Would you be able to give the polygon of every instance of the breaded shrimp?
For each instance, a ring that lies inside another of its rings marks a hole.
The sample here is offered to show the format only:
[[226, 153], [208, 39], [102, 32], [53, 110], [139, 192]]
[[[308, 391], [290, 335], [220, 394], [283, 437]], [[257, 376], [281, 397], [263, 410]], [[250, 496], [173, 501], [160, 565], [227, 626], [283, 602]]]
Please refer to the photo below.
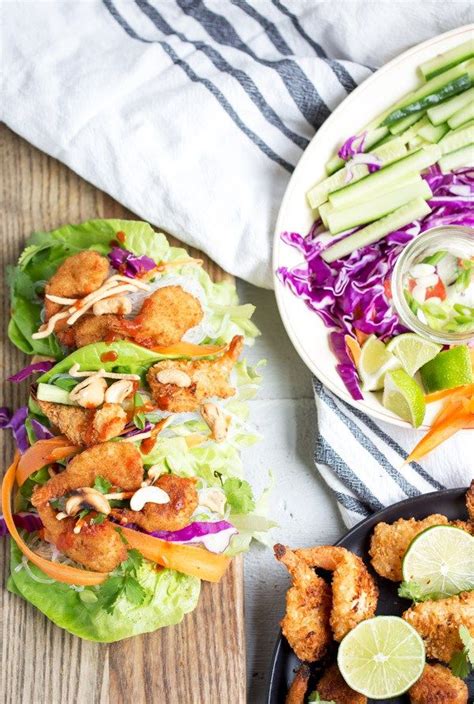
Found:
[[325, 671], [318, 683], [316, 690], [319, 694], [322, 701], [332, 701], [336, 704], [367, 704], [367, 697], [361, 694], [357, 693], [348, 686], [344, 680], [336, 664], [333, 664]]
[[[164, 360], [152, 366], [148, 371], [147, 378], [153, 396], [160, 409], [172, 412], [183, 412], [196, 410], [205, 399], [211, 397], [227, 398], [235, 394], [235, 390], [229, 383], [229, 376], [241, 352], [243, 345], [243, 336], [234, 336], [226, 352], [220, 356], [210, 360]], [[165, 371], [169, 372], [179, 369], [180, 377], [175, 384], [171, 374], [161, 374]]]
[[333, 572], [332, 583], [332, 603], [330, 619], [330, 624], [336, 641], [340, 642], [344, 636], [360, 622], [373, 616], [376, 610], [378, 598], [378, 589], [361, 558], [342, 547], [326, 546], [316, 546], [316, 547], [297, 550], [296, 556], [306, 561], [309, 567], [318, 567]]
[[112, 486], [125, 490], [135, 490], [139, 488], [143, 479], [143, 462], [139, 451], [132, 443], [116, 442], [108, 442], [92, 447], [77, 455], [71, 460], [64, 471], [54, 476], [45, 484], [36, 488], [31, 499], [33, 505], [37, 507], [51, 500], [62, 496], [76, 489], [93, 486], [95, 479], [99, 476], [109, 481]]
[[119, 324], [121, 319], [118, 315], [110, 314], [99, 315], [101, 316], [89, 315], [85, 315], [76, 322], [72, 327], [72, 333], [74, 337], [74, 346], [79, 348], [105, 340], [126, 339], [124, 336], [119, 334], [116, 329]]
[[50, 422], [55, 426], [69, 439], [72, 444], [79, 446], [91, 446], [104, 442], [120, 435], [127, 423], [127, 417], [125, 412], [119, 404], [106, 403], [98, 409], [88, 409], [43, 401], [38, 400], [37, 403]]
[[166, 286], [158, 289], [146, 298], [138, 315], [132, 320], [121, 320], [114, 323], [114, 330], [142, 345], [147, 347], [160, 346], [168, 346], [180, 341], [187, 330], [199, 324], [203, 317], [203, 312], [200, 302], [192, 295], [179, 286]]
[[452, 674], [449, 668], [439, 664], [433, 665], [427, 664], [420, 679], [412, 686], [408, 692], [411, 704], [468, 704], [468, 689], [466, 684], [459, 678]]
[[305, 561], [294, 551], [280, 544], [274, 546], [275, 557], [287, 567], [292, 579], [292, 586], [286, 594], [286, 612], [281, 624], [283, 634], [299, 659], [303, 661], [312, 662], [319, 660], [325, 653], [332, 639], [329, 623], [331, 604], [331, 594], [329, 585], [311, 569]]
[[285, 704], [304, 704], [304, 700], [307, 690], [310, 673], [309, 665], [302, 664], [297, 671], [288, 691], [285, 700]]
[[163, 504], [146, 503], [142, 511], [134, 511], [127, 509], [116, 509], [111, 514], [123, 524], [134, 523], [147, 532], [161, 530], [174, 531], [183, 528], [189, 524], [191, 517], [198, 505], [198, 496], [196, 488], [196, 478], [184, 478], [169, 474], [160, 476], [154, 485], [160, 488], [168, 494], [170, 498], [169, 503]]
[[469, 518], [470, 521], [474, 522], [474, 480], [472, 480], [469, 488], [466, 493], [466, 505]]
[[402, 571], [402, 560], [405, 553], [414, 537], [427, 528], [436, 525], [448, 525], [448, 520], [444, 515], [434, 514], [420, 521], [413, 519], [400, 519], [391, 524], [381, 522], [376, 525], [372, 537], [369, 551], [373, 568], [381, 576], [393, 581], [399, 581], [403, 580]]
[[416, 604], [403, 613], [403, 618], [415, 628], [424, 640], [427, 658], [449, 663], [454, 653], [463, 649], [463, 645], [459, 633], [459, 628], [462, 624], [468, 629], [472, 637], [474, 637], [474, 592], [464, 592], [459, 595], [435, 601], [428, 601]]

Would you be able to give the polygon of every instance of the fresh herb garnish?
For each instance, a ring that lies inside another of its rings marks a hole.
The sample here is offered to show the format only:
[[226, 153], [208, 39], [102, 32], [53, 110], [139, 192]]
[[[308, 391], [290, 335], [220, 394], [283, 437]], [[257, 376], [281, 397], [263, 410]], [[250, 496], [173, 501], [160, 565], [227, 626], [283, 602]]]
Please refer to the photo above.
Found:
[[470, 634], [468, 629], [464, 625], [459, 627], [459, 634], [464, 647], [462, 651], [455, 652], [451, 659], [449, 665], [454, 675], [463, 679], [467, 677], [474, 665], [474, 639]]
[[331, 701], [321, 699], [319, 694], [317, 691], [313, 691], [315, 692], [311, 693], [308, 699], [308, 704], [335, 704], [334, 700], [329, 700]]
[[111, 487], [111, 483], [106, 479], [101, 476], [97, 476], [95, 479], [93, 488], [103, 494], [107, 494], [109, 491]]
[[106, 519], [106, 515], [101, 513], [99, 513], [95, 516], [94, 516], [90, 522], [91, 524], [98, 525], [102, 524]]
[[136, 426], [136, 427], [142, 430], [145, 428], [146, 422], [145, 414], [143, 412], [139, 412], [134, 415], [133, 421]]
[[82, 509], [78, 515], [78, 520], [82, 520], [84, 518], [90, 513], [90, 509]]
[[255, 503], [251, 486], [247, 481], [233, 477], [225, 480], [223, 487], [227, 501], [235, 513], [250, 513], [255, 507]]
[[[138, 606], [142, 604], [145, 598], [145, 591], [138, 580], [138, 571], [143, 562], [143, 557], [136, 549], [130, 549], [126, 560], [120, 564], [112, 574], [100, 587], [98, 591], [98, 599], [102, 608], [109, 613], [113, 613], [115, 607], [119, 598], [123, 596], [132, 604]], [[118, 531], [120, 535], [123, 532]]]

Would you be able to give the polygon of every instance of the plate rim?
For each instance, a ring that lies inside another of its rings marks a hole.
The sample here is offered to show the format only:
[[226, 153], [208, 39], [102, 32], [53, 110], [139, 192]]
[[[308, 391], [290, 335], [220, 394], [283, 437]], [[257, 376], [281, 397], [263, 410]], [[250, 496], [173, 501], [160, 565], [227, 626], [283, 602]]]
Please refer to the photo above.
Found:
[[[377, 511], [364, 518], [353, 526], [338, 539], [333, 545], [337, 547], [350, 538], [361, 528], [372, 523], [376, 523], [383, 522], [385, 515], [396, 509], [403, 509], [419, 503], [423, 504], [428, 503], [434, 498], [450, 498], [454, 500], [464, 497], [470, 487], [456, 487], [422, 494], [402, 500]], [[270, 669], [267, 679], [268, 683], [265, 704], [272, 704], [271, 698], [273, 694], [274, 682], [280, 651], [284, 643], [284, 637], [280, 628], [276, 638], [275, 645], [273, 649]]]
[[[300, 342], [295, 330], [289, 322], [285, 308], [284, 297], [287, 293], [286, 288], [279, 279], [276, 273], [278, 266], [282, 264], [277, 261], [280, 248], [280, 236], [283, 229], [282, 225], [283, 215], [292, 194], [294, 184], [298, 177], [302, 162], [315, 141], [324, 137], [328, 124], [352, 103], [358, 100], [361, 95], [371, 87], [376, 78], [383, 74], [419, 51], [454, 37], [474, 32], [474, 22], [453, 29], [430, 38], [411, 47], [395, 57], [381, 67], [344, 98], [314, 135], [300, 157], [287, 185], [280, 205], [273, 235], [272, 274], [278, 310], [284, 327], [297, 353], [309, 370], [333, 393], [340, 399], [357, 409], [378, 420], [386, 422], [399, 427], [413, 429], [411, 424], [386, 411], [380, 403], [380, 408], [373, 408], [365, 403], [365, 399], [355, 400], [345, 388], [338, 387], [313, 361]], [[416, 429], [428, 431], [431, 426], [424, 423]], [[301, 301], [302, 307], [305, 302]]]

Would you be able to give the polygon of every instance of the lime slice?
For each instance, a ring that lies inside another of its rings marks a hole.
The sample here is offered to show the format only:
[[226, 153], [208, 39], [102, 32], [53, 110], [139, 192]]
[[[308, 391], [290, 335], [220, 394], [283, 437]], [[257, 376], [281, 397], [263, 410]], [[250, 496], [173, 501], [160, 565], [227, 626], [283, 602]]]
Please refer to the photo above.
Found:
[[420, 590], [416, 592], [421, 598], [431, 594], [439, 598], [450, 596], [474, 589], [474, 538], [468, 532], [453, 526], [441, 525], [428, 528], [415, 537], [411, 543], [404, 557], [402, 567], [403, 578], [405, 582], [414, 582]]
[[417, 370], [435, 357], [443, 347], [433, 342], [429, 341], [414, 333], [407, 333], [394, 337], [389, 343], [386, 349], [397, 357], [400, 361], [404, 370], [413, 377]]
[[365, 342], [362, 348], [358, 365], [358, 370], [362, 383], [362, 389], [365, 391], [372, 391], [382, 389], [384, 385], [385, 374], [389, 371], [400, 367], [401, 363], [396, 357], [389, 352], [383, 342], [378, 339], [375, 335], [371, 335]]
[[467, 345], [459, 345], [448, 350], [440, 352], [437, 356], [421, 368], [420, 372], [423, 384], [428, 393], [434, 392], [443, 389], [452, 388], [473, 382], [472, 373], [472, 364], [469, 350]]
[[393, 616], [379, 616], [361, 622], [345, 636], [340, 645], [338, 653], [338, 667], [346, 683], [354, 690], [372, 699], [386, 699], [400, 695], [407, 691], [421, 676], [425, 663], [425, 651], [423, 641], [415, 629], [401, 618]]
[[418, 427], [424, 420], [426, 406], [423, 391], [416, 381], [402, 368], [386, 373], [384, 390], [382, 402], [384, 407], [391, 411], [404, 420], [410, 422], [414, 427]]

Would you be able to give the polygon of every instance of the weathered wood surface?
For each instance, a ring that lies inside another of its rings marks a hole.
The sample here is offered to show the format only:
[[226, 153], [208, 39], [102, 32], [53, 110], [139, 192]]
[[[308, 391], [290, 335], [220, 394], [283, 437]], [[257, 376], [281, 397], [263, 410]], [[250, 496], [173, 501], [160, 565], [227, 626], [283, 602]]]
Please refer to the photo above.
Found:
[[[199, 607], [178, 626], [110, 645], [90, 643], [72, 636], [55, 626], [31, 605], [8, 593], [5, 586], [9, 571], [7, 540], [3, 540], [0, 548], [2, 552], [2, 585], [0, 591], [0, 606], [2, 612], [0, 678], [1, 701], [7, 704], [22, 704], [32, 702], [54, 704], [105, 704], [122, 702], [126, 704], [241, 704], [245, 701], [245, 651], [242, 560], [235, 560], [225, 579], [218, 585], [203, 584]], [[35, 230], [50, 230], [64, 223], [73, 223], [96, 217], [134, 217], [130, 212], [58, 162], [37, 150], [0, 124], [0, 165], [1, 271], [4, 276], [6, 266], [15, 262], [28, 235]], [[0, 328], [2, 395], [0, 405], [17, 406], [26, 403], [27, 384], [16, 385], [5, 382], [7, 376], [24, 365], [26, 358], [8, 341], [6, 330], [9, 317], [9, 300], [4, 279], [1, 288], [2, 314]], [[9, 434], [3, 432], [0, 439], [3, 472], [11, 460], [13, 447]], [[202, 254], [208, 270], [217, 281], [229, 277]]]

